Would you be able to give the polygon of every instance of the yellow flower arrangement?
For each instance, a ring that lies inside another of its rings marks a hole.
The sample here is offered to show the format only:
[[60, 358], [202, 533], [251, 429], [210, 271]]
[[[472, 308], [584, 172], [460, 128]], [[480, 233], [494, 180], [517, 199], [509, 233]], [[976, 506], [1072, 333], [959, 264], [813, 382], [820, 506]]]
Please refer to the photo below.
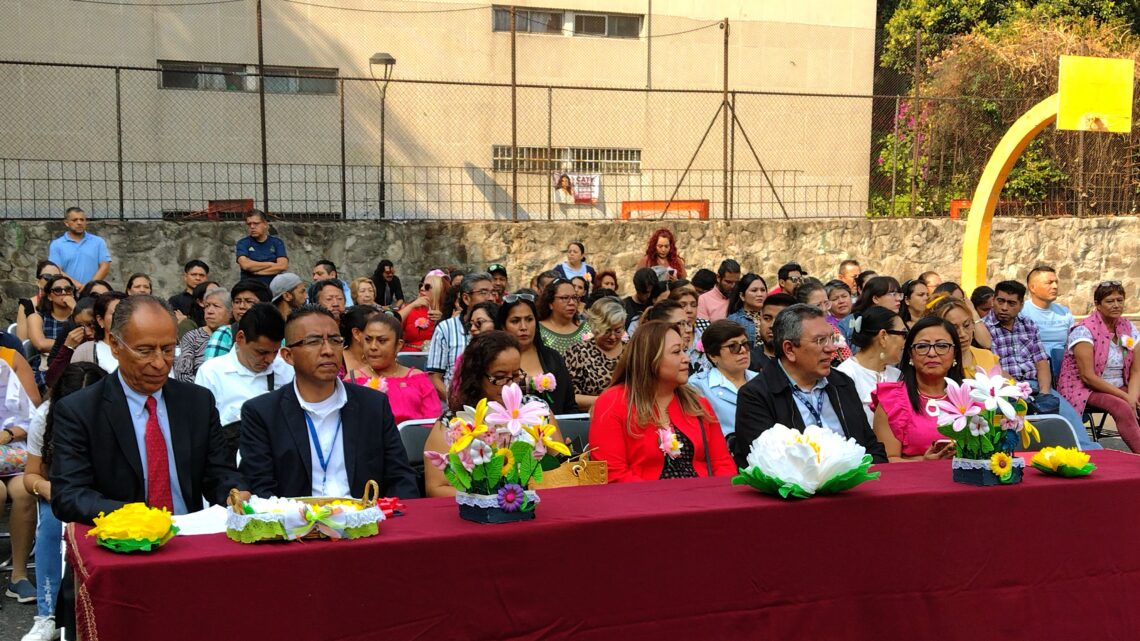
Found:
[[1054, 447], [1047, 447], [1036, 453], [1031, 460], [1031, 465], [1046, 474], [1069, 477], [1087, 476], [1097, 467], [1090, 462], [1088, 454], [1074, 448]]
[[88, 531], [87, 536], [97, 536], [98, 543], [115, 551], [128, 552], [141, 550], [146, 551], [156, 548], [168, 541], [177, 531], [169, 512], [165, 509], [151, 508], [139, 502], [127, 504], [109, 514], [100, 513], [94, 520], [95, 527]]

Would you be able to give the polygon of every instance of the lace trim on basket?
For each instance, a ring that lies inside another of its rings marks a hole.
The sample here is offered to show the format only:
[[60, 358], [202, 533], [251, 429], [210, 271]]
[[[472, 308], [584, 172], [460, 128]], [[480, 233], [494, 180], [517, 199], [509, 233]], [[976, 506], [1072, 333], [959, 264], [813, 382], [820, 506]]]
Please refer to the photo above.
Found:
[[[987, 470], [991, 469], [991, 464], [989, 459], [974, 459], [952, 458], [952, 469], [964, 469], [968, 470], [977, 469], [983, 469]], [[1024, 458], [1016, 457], [1012, 457], [1012, 467], [1019, 468], [1024, 468], [1025, 464]]]
[[[478, 507], [483, 508], [499, 508], [498, 495], [475, 495], [462, 492], [457, 492], [456, 497], [456, 502], [461, 505]], [[536, 491], [526, 489], [525, 494], [529, 501], [536, 504], [541, 501]]]

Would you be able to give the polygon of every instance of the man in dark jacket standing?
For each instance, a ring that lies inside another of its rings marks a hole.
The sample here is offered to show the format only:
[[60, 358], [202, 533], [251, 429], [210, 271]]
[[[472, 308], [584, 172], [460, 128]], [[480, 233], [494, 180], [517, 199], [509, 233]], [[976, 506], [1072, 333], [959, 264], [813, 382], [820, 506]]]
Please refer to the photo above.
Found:
[[738, 394], [734, 456], [738, 466], [747, 467], [747, 458], [753, 441], [766, 430], [777, 423], [802, 431], [808, 425], [817, 425], [854, 439], [865, 448], [877, 463], [887, 463], [886, 451], [869, 426], [853, 381], [843, 373], [832, 370], [831, 363], [835, 353], [834, 330], [818, 307], [797, 303], [779, 312], [773, 326], [773, 340], [778, 359], [765, 363], [759, 375], [743, 386]]

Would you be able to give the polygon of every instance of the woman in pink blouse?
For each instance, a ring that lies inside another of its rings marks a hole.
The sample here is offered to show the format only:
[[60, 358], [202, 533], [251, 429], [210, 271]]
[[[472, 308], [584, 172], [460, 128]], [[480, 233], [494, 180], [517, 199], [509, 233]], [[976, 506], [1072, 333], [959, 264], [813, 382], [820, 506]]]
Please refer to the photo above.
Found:
[[396, 360], [396, 355], [403, 346], [401, 322], [386, 314], [376, 314], [368, 318], [361, 337], [365, 364], [361, 368], [348, 370], [344, 381], [374, 388], [386, 393], [397, 424], [407, 420], [437, 418], [441, 411], [440, 399], [433, 385], [425, 372], [402, 365]]

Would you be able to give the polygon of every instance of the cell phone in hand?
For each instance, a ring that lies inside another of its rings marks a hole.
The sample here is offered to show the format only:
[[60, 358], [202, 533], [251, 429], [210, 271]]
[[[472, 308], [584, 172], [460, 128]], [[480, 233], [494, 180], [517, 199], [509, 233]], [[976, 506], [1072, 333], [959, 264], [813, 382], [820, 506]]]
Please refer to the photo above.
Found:
[[937, 439], [932, 444], [932, 448], [936, 451], [940, 451], [944, 450], [952, 444], [952, 441], [948, 439]]

